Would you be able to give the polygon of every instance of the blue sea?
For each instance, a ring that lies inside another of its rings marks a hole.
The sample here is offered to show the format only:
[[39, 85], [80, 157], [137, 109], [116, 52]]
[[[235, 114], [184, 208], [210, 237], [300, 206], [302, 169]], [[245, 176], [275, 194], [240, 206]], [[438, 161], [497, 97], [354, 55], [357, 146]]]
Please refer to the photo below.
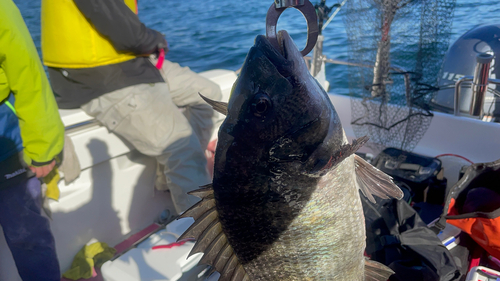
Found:
[[[140, 20], [149, 27], [157, 30], [165, 34], [171, 48], [166, 58], [198, 72], [217, 68], [235, 70], [241, 67], [247, 53], [257, 35], [265, 33], [265, 21], [266, 13], [273, 1], [269, 0], [246, 1], [220, 0], [187, 1], [179, 0], [138, 0]], [[500, 24], [500, 0], [457, 0], [454, 15], [450, 42], [454, 42], [461, 35], [476, 25], [485, 24]], [[324, 48], [324, 54], [333, 59], [347, 60], [347, 35], [342, 18], [346, 13], [342, 9], [322, 33], [325, 37]], [[287, 9], [280, 18], [277, 29], [286, 29], [296, 41], [300, 49], [305, 45], [306, 31], [306, 21], [296, 9]], [[40, 52], [40, 0], [15, 0], [26, 22], [35, 43]], [[347, 66], [329, 64], [326, 69], [326, 76], [331, 85], [331, 90], [340, 93], [348, 93]], [[326, 4], [331, 5], [342, 0], [330, 1]], [[313, 5], [318, 1], [312, 0]]]

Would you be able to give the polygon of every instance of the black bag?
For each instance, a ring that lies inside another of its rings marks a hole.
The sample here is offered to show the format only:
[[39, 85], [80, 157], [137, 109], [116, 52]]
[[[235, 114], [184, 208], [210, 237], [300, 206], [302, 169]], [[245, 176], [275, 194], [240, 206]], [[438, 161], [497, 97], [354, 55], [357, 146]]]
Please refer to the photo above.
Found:
[[[366, 228], [366, 253], [371, 259], [383, 263], [396, 272], [388, 280], [395, 281], [445, 281], [458, 280], [460, 273], [454, 261], [453, 257], [448, 250], [441, 242], [436, 235], [421, 219], [417, 213], [407, 202], [404, 198], [400, 200], [392, 199], [381, 200], [377, 198], [377, 204], [372, 203], [361, 195], [365, 218]], [[405, 195], [409, 192], [403, 188]]]
[[412, 201], [417, 202], [424, 202], [440, 205], [444, 203], [445, 192], [447, 183], [446, 179], [439, 176], [442, 169], [442, 164], [439, 159], [425, 156], [405, 151], [395, 148], [386, 148], [373, 160], [373, 165], [382, 171], [393, 177], [396, 181], [405, 183], [409, 186], [413, 195]]

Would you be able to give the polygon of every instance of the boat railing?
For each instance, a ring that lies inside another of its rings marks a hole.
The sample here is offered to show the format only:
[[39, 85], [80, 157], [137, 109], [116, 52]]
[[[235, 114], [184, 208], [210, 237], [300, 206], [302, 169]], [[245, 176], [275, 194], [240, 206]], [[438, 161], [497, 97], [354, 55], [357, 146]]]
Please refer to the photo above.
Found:
[[[454, 116], [460, 116], [460, 101], [462, 84], [466, 82], [472, 82], [472, 92], [471, 101], [469, 107], [469, 114], [472, 116], [482, 118], [483, 114], [483, 107], [489, 84], [493, 84], [500, 85], [500, 79], [495, 79], [489, 78], [490, 67], [493, 59], [493, 55], [486, 53], [481, 53], [476, 55], [476, 65], [474, 73], [474, 76], [465, 76], [457, 80], [455, 84], [454, 101]], [[496, 96], [500, 97], [499, 93], [495, 91], [490, 91]]]
[[[375, 66], [374, 64], [359, 62], [348, 61], [328, 58], [327, 56], [322, 53], [322, 43], [323, 37], [321, 34], [318, 38], [318, 42], [313, 51], [313, 57], [308, 56], [304, 57], [307, 61], [310, 61], [310, 72], [315, 77], [320, 70], [321, 65], [323, 62], [327, 63], [343, 65], [360, 67], [373, 69]], [[411, 104], [410, 97], [411, 99], [411, 87], [410, 72], [401, 67], [395, 66], [394, 65], [389, 67], [389, 70], [395, 73], [403, 74], [405, 86], [405, 92], [408, 104]], [[384, 81], [384, 83], [391, 83], [388, 81]]]

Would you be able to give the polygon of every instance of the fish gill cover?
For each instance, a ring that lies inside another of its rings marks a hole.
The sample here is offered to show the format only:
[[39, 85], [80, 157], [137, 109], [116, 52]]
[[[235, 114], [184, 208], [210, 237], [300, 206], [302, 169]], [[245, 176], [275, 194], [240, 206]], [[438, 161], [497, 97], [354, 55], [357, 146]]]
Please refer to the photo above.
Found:
[[346, 15], [344, 19], [349, 42], [349, 60], [359, 65], [349, 67], [349, 88], [351, 99], [353, 129], [357, 137], [369, 135], [373, 144], [372, 148], [377, 150], [386, 147], [395, 147], [408, 151], [413, 150], [428, 128], [433, 116], [428, 106], [429, 101], [438, 89], [438, 74], [449, 43], [455, 0], [349, 0], [346, 5]]

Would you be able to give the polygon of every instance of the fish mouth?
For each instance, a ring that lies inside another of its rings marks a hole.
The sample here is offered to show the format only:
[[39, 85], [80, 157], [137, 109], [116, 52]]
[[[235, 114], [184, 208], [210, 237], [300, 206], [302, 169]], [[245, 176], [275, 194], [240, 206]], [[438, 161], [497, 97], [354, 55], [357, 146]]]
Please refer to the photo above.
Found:
[[262, 35], [257, 36], [254, 47], [269, 60], [284, 77], [287, 77], [299, 73], [302, 67], [306, 68], [303, 58], [290, 35], [284, 30], [280, 30], [277, 35], [278, 48], [272, 45], [268, 38]]
[[[288, 33], [288, 32], [284, 30], [280, 30], [277, 34], [276, 42], [278, 43], [278, 46], [273, 46], [286, 60], [289, 49], [289, 45], [291, 42], [291, 38]], [[271, 46], [273, 45], [270, 40], [266, 37], [267, 40]]]
[[279, 46], [279, 50], [285, 59], [291, 59], [292, 57], [292, 52], [290, 51], [294, 50], [298, 52], [298, 50], [293, 40], [290, 36], [287, 31], [283, 30], [280, 30], [277, 35], [277, 39]]

